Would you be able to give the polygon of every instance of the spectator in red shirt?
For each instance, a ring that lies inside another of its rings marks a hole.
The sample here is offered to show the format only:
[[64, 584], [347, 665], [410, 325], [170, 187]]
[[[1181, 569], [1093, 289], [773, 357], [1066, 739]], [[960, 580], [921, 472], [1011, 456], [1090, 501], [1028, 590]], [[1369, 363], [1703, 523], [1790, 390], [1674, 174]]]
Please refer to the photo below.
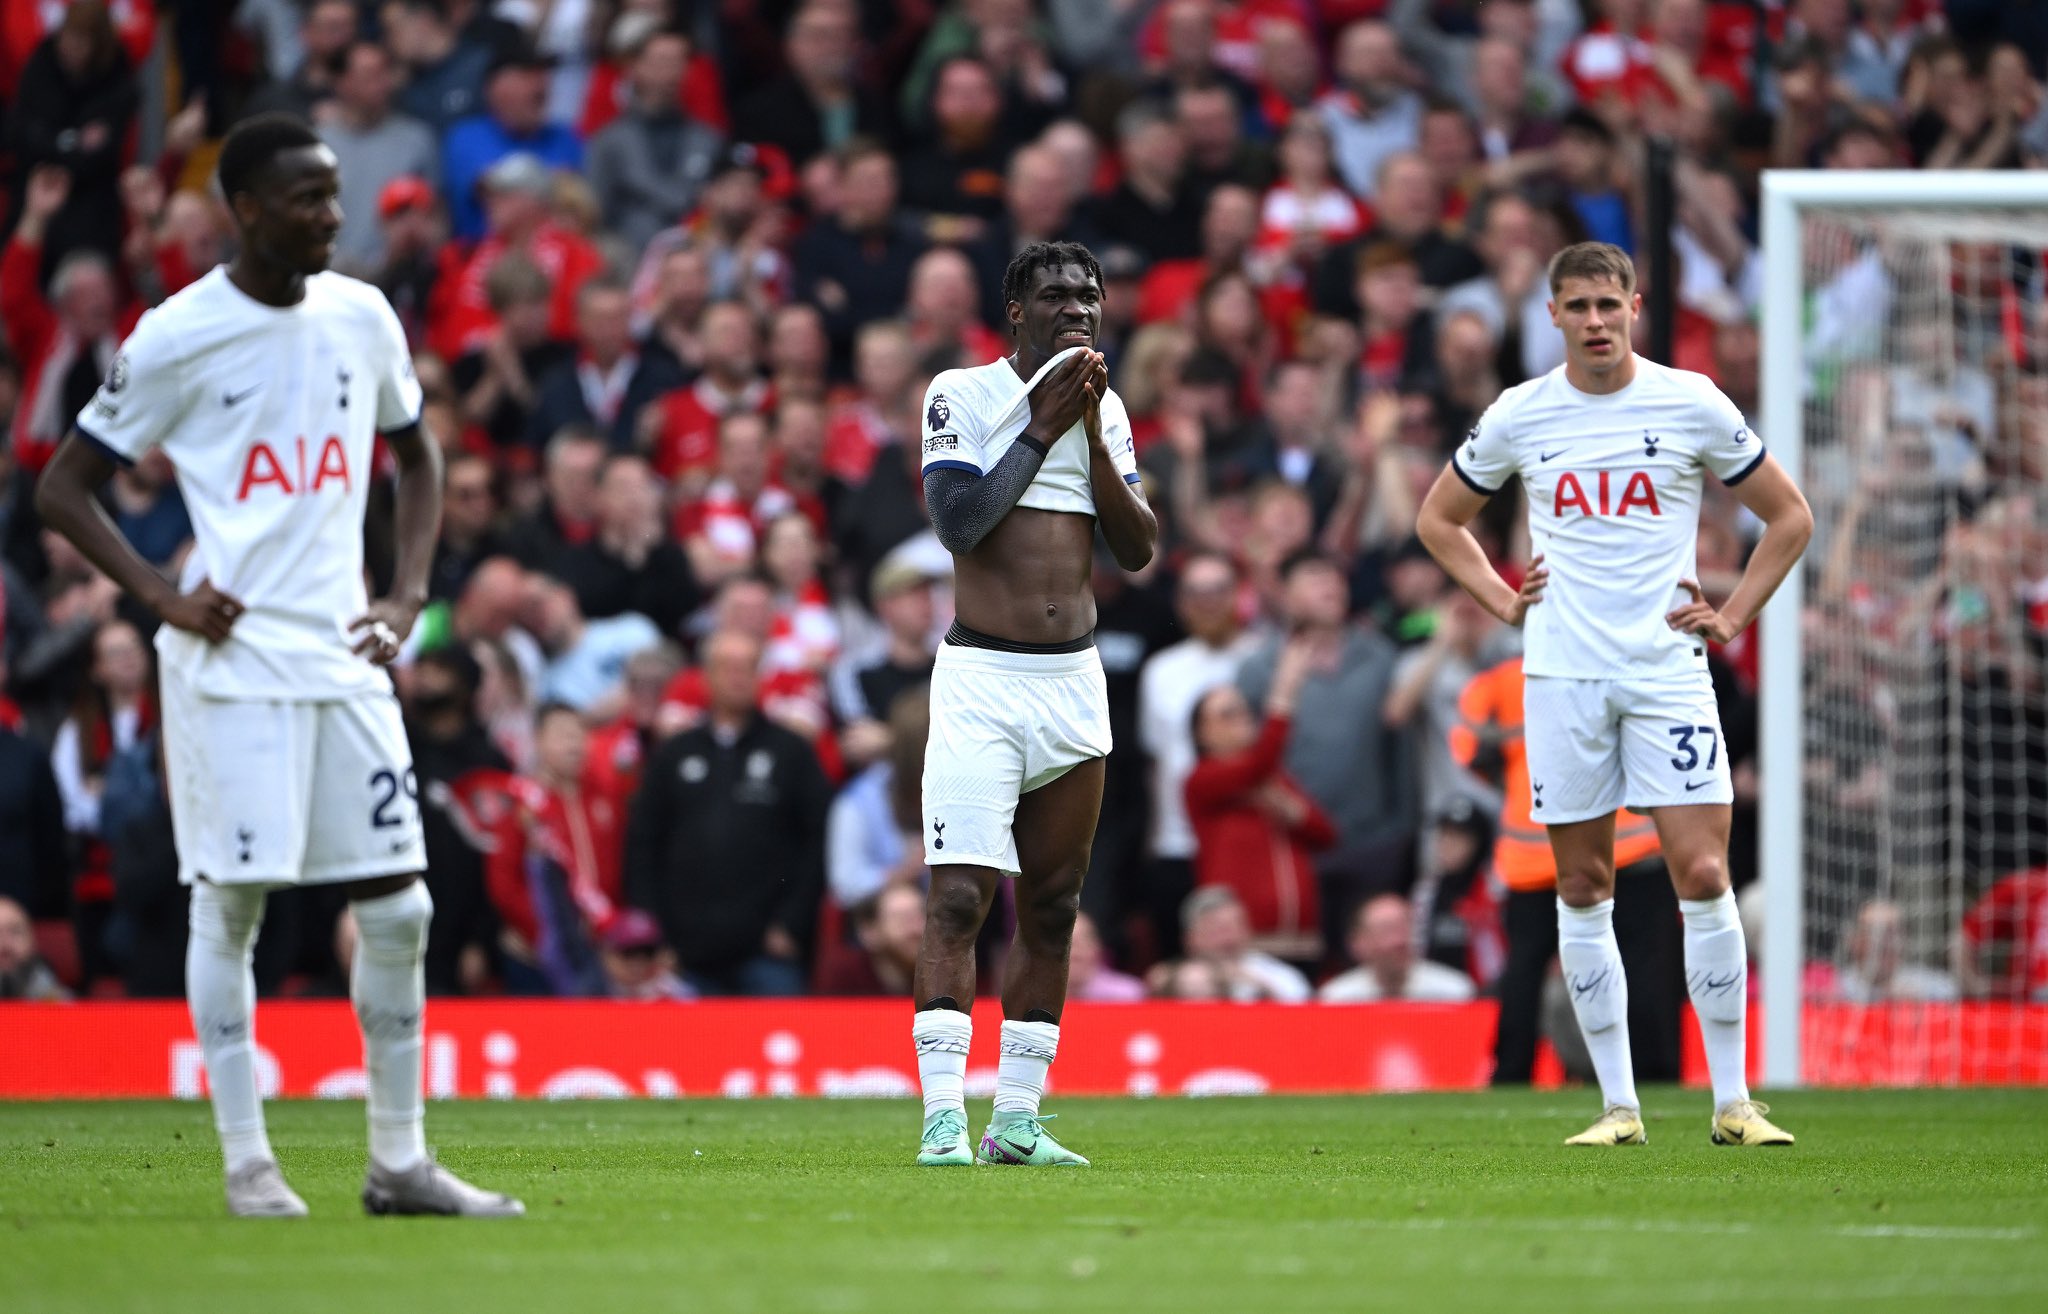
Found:
[[691, 499], [702, 489], [719, 462], [720, 426], [726, 418], [741, 415], [764, 416], [773, 413], [774, 389], [760, 374], [760, 346], [755, 315], [743, 305], [719, 301], [707, 307], [697, 328], [703, 355], [703, 372], [692, 384], [669, 393], [648, 414], [646, 422], [654, 426], [653, 463], [657, 472], [674, 484], [679, 499]]
[[[487, 863], [486, 885], [504, 926], [499, 944], [506, 957], [505, 980], [512, 993], [555, 994], [564, 984], [547, 971], [553, 941], [593, 943], [614, 917], [621, 894], [624, 820], [613, 798], [587, 793], [582, 786], [589, 742], [581, 717], [566, 705], [550, 704], [540, 707], [535, 720], [535, 760], [533, 774], [513, 781], [513, 806]], [[556, 903], [566, 893], [566, 907]]]
[[1285, 345], [1281, 333], [1271, 320], [1251, 278], [1241, 271], [1226, 271], [1212, 277], [1203, 287], [1193, 310], [1197, 349], [1206, 349], [1231, 362], [1237, 373], [1238, 407], [1247, 414], [1261, 410], [1262, 383], [1272, 362], [1284, 353]]
[[790, 494], [798, 510], [808, 517], [821, 538], [829, 534], [834, 513], [846, 491], [846, 484], [834, 475], [826, 465], [828, 424], [826, 408], [820, 403], [806, 398], [784, 398], [779, 404], [776, 416], [770, 479]]
[[831, 349], [822, 314], [816, 306], [802, 302], [791, 302], [776, 308], [769, 317], [766, 356], [770, 385], [779, 409], [794, 400], [822, 402], [827, 394]]
[[1328, 817], [1288, 776], [1281, 765], [1296, 700], [1314, 654], [1307, 641], [1296, 639], [1283, 647], [1274, 674], [1263, 725], [1257, 724], [1242, 693], [1232, 684], [1219, 685], [1196, 702], [1192, 734], [1199, 757], [1183, 786], [1190, 818], [1197, 837], [1196, 886], [1220, 885], [1232, 889], [1245, 906], [1260, 948], [1282, 957], [1312, 962], [1321, 945], [1320, 904], [1312, 855], [1335, 844], [1336, 832]]
[[591, 731], [583, 780], [585, 790], [593, 796], [609, 797], [623, 810], [639, 786], [641, 767], [659, 740], [656, 729], [664, 693], [683, 665], [678, 647], [665, 643], [633, 654], [625, 664], [623, 685], [625, 706], [615, 719]]
[[521, 251], [547, 275], [553, 286], [549, 325], [551, 337], [567, 341], [576, 335], [576, 295], [584, 281], [603, 270], [603, 258], [587, 241], [555, 223], [548, 212], [554, 184], [546, 165], [530, 154], [515, 151], [496, 162], [481, 178], [487, 233], [465, 256], [458, 247], [444, 248], [441, 274], [428, 304], [429, 337], [436, 353], [450, 361], [485, 345], [496, 322], [485, 289], [488, 273], [507, 251]]
[[1154, 262], [1139, 284], [1137, 318], [1144, 323], [1183, 319], [1205, 285], [1227, 274], [1245, 272], [1259, 233], [1259, 196], [1250, 189], [1230, 183], [1213, 188], [1202, 211], [1199, 256]]
[[857, 945], [837, 944], [826, 947], [815, 983], [816, 994], [830, 996], [908, 996], [923, 938], [925, 915], [923, 892], [912, 885], [890, 884], [852, 910]]
[[1563, 71], [1580, 105], [1595, 107], [1610, 98], [1630, 107], [1638, 103], [1645, 89], [1656, 81], [1655, 63], [1647, 35], [1645, 0], [1595, 0], [1591, 24], [1567, 49], [1562, 60]]
[[715, 586], [754, 566], [762, 535], [771, 519], [796, 508], [793, 497], [771, 481], [772, 449], [767, 419], [758, 414], [742, 413], [725, 418], [718, 429], [718, 465], [713, 478], [701, 495], [678, 506], [674, 518], [674, 535], [686, 550], [699, 579]]
[[1372, 390], [1391, 389], [1409, 391], [1433, 364], [1434, 337], [1431, 320], [1422, 306], [1423, 282], [1412, 251], [1398, 242], [1386, 241], [1367, 246], [1358, 256], [1356, 295], [1364, 311], [1360, 325], [1362, 349], [1360, 365], [1364, 386]]
[[1994, 884], [1965, 915], [1959, 933], [1958, 967], [1966, 996], [2025, 1002], [2048, 1002], [2048, 864], [2011, 874]]
[[912, 349], [920, 355], [940, 349], [955, 350], [958, 367], [968, 368], [987, 364], [1009, 354], [1010, 344], [986, 326], [981, 316], [980, 293], [971, 261], [957, 249], [939, 246], [921, 255], [911, 267], [905, 310]]
[[840, 624], [820, 574], [822, 549], [817, 530], [808, 516], [792, 508], [771, 518], [761, 536], [760, 565], [776, 588], [776, 612], [766, 659], [769, 665], [807, 669], [822, 675], [839, 658], [841, 643]]
[[514, 524], [508, 536], [521, 563], [530, 569], [554, 571], [563, 552], [589, 541], [595, 529], [598, 475], [607, 458], [608, 447], [603, 437], [587, 427], [572, 426], [550, 437], [542, 453], [542, 501], [526, 518]]
[[[587, 142], [623, 112], [631, 97], [629, 68], [653, 35], [665, 31], [663, 15], [642, 9], [626, 9], [612, 23], [605, 40], [606, 57], [593, 68], [576, 130]], [[680, 79], [680, 106], [689, 117], [723, 133], [729, 127], [722, 81], [716, 58], [691, 46]]]
[[856, 338], [855, 357], [856, 394], [835, 404], [829, 415], [825, 462], [832, 474], [852, 486], [866, 480], [880, 450], [905, 443], [916, 444], [920, 390], [912, 389], [917, 362], [909, 330], [901, 321], [885, 320], [865, 325]]
[[0, 259], [0, 323], [22, 372], [22, 387], [12, 429], [15, 459], [27, 470], [38, 471], [109, 373], [119, 344], [140, 316], [141, 306], [120, 297], [111, 260], [93, 250], [76, 250], [57, 265], [46, 300], [40, 286], [40, 269], [51, 224], [71, 193], [71, 174], [57, 165], [38, 166], [30, 176], [21, 220]]
[[[788, 649], [777, 651], [770, 646], [776, 615], [773, 585], [758, 575], [740, 575], [726, 582], [712, 608], [712, 632], [732, 631], [749, 637], [762, 651], [757, 690], [757, 706], [766, 717], [810, 742], [828, 776], [836, 780], [843, 772], [843, 760], [836, 738], [830, 731], [831, 720], [826, 685], [820, 674], [799, 666], [775, 664], [778, 656], [787, 659]], [[683, 669], [664, 692], [658, 723], [664, 737], [700, 725], [710, 705], [710, 692], [702, 666]]]
[[1322, 58], [1309, 27], [1300, 22], [1277, 20], [1262, 24], [1257, 33], [1257, 58], [1256, 73], [1259, 111], [1273, 129], [1285, 129], [1303, 110], [1311, 110], [1326, 88]]
[[1303, 269], [1311, 269], [1327, 247], [1346, 242], [1366, 230], [1371, 212], [1335, 181], [1329, 130], [1319, 116], [1303, 115], [1291, 118], [1278, 144], [1281, 178], [1265, 193], [1261, 206], [1258, 245], [1262, 252], [1279, 255]]
[[1461, 226], [1470, 204], [1482, 187], [1480, 146], [1473, 122], [1457, 102], [1433, 97], [1426, 99], [1418, 138], [1417, 153], [1429, 167], [1444, 202], [1442, 216], [1447, 225]]

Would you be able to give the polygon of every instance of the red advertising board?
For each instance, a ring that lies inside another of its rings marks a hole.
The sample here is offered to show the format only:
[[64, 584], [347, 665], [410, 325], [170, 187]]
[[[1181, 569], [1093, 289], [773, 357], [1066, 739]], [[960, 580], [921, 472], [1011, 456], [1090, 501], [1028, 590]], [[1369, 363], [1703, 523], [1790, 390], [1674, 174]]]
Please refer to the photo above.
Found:
[[[426, 1082], [435, 1097], [718, 1096], [909, 1096], [917, 1090], [908, 1005], [896, 1000], [814, 1000], [635, 1005], [593, 1001], [433, 1001], [427, 1012]], [[1490, 1006], [1406, 1005], [1302, 1008], [1177, 1003], [1072, 1007], [1067, 1014], [1052, 1087], [1067, 1094], [1204, 1094], [1469, 1088], [1484, 1084], [1489, 1068], [1494, 1013]], [[0, 1097], [195, 1097], [203, 1093], [203, 1068], [187, 1015], [179, 1004], [0, 1005]], [[351, 1096], [362, 1091], [360, 1044], [350, 1007], [342, 1001], [284, 1001], [262, 1004], [257, 1018], [258, 1066], [265, 1091], [290, 1096]], [[1000, 1010], [980, 1009], [969, 1070], [970, 1090], [993, 1091]]]
[[[593, 1001], [436, 1000], [427, 1014], [426, 1082], [434, 1097], [909, 1096], [917, 1090], [907, 1007], [898, 1000], [807, 1000], [636, 1005]], [[1068, 1011], [1052, 1088], [1069, 1095], [1363, 1092], [1481, 1087], [1491, 1071], [1492, 1004], [1304, 1006], [1159, 1003], [1075, 1006]], [[203, 1065], [184, 1007], [174, 1001], [64, 1005], [0, 1004], [0, 1098], [197, 1097], [204, 1093]], [[1805, 1032], [1809, 1079], [1823, 1085], [2048, 1083], [2048, 1007], [1963, 1006], [1938, 1009], [1821, 1007], [1808, 1010]], [[352, 1012], [342, 1000], [263, 1003], [258, 1014], [259, 1071], [266, 1094], [352, 1098], [362, 1091], [360, 1047]], [[993, 1091], [999, 1014], [993, 1006], [978, 1011], [969, 1090]], [[1685, 1023], [1685, 1079], [1698, 1084], [1705, 1076], [1696, 1030]], [[1751, 1026], [1752, 1071], [1761, 1027]]]

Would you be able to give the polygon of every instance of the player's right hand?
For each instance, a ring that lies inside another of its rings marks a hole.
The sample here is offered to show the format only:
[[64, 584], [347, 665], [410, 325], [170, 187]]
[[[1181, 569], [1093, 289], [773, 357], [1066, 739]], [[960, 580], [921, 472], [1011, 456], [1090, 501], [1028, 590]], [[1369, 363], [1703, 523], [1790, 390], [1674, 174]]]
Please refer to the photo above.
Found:
[[1522, 624], [1529, 609], [1541, 601], [1548, 578], [1548, 571], [1544, 564], [1545, 557], [1539, 554], [1533, 558], [1521, 586], [1507, 612], [1500, 618], [1508, 624], [1518, 626]]
[[227, 638], [234, 624], [246, 608], [240, 601], [218, 590], [208, 580], [202, 580], [192, 591], [177, 595], [160, 610], [162, 620], [173, 627], [199, 636], [211, 643], [218, 643]]
[[1090, 398], [1088, 383], [1095, 369], [1104, 360], [1099, 354], [1089, 350], [1082, 350], [1074, 353], [1039, 381], [1031, 392], [1029, 432], [1050, 446], [1082, 419]]

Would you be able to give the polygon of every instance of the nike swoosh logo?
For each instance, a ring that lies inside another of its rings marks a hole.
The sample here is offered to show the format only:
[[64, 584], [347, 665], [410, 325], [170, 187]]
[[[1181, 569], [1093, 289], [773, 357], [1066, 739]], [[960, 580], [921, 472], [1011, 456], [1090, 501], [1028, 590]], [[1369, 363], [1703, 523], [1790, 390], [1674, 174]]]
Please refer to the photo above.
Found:
[[1709, 780], [1700, 782], [1687, 782], [1684, 787], [1686, 792], [1692, 792], [1698, 789], [1713, 785], [1714, 781]]
[[1743, 1142], [1745, 1138], [1745, 1130], [1739, 1127], [1724, 1127], [1723, 1136], [1737, 1143]]
[[239, 393], [223, 393], [223, 404], [227, 407], [231, 407], [244, 400], [260, 389], [260, 384], [251, 387]]
[[1563, 454], [1563, 448], [1546, 454], [1539, 454], [1539, 462], [1546, 463], [1558, 456]]

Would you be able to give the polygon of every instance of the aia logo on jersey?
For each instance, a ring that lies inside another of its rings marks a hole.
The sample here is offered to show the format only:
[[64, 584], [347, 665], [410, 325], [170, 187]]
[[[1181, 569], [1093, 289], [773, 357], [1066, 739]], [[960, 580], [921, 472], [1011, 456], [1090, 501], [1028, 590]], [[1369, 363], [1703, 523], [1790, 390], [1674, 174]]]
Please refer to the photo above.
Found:
[[[1614, 499], [1611, 476], [1621, 473], [1600, 470], [1592, 487], [1592, 495], [1576, 473], [1567, 471], [1560, 476], [1553, 495], [1553, 517], [1562, 518], [1568, 508], [1576, 507], [1581, 516], [1627, 516], [1633, 508], [1643, 515], [1661, 516], [1661, 506], [1649, 474], [1643, 470], [1629, 472], [1625, 485], [1620, 488], [1618, 501]], [[1587, 479], [1594, 480], [1590, 471]]]
[[343, 493], [351, 488], [351, 475], [346, 448], [338, 436], [330, 435], [321, 441], [316, 453], [309, 439], [301, 435], [281, 453], [267, 442], [258, 440], [247, 453], [236, 496], [236, 501], [246, 501], [261, 488], [272, 488], [285, 496], [313, 496], [331, 483], [337, 484]]

